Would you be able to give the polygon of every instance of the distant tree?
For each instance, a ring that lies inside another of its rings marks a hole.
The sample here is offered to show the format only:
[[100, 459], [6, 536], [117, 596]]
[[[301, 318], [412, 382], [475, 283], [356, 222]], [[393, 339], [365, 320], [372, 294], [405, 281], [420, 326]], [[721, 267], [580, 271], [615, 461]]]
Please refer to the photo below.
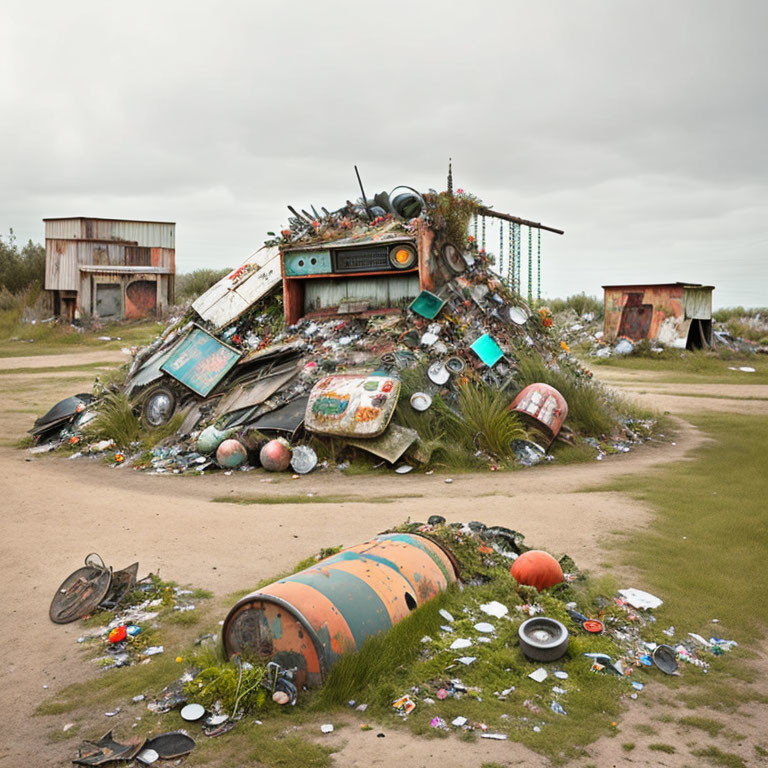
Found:
[[41, 288], [44, 286], [45, 272], [45, 247], [30, 240], [20, 249], [17, 244], [12, 228], [6, 238], [0, 235], [0, 288], [6, 288], [10, 293], [15, 294], [34, 286]]

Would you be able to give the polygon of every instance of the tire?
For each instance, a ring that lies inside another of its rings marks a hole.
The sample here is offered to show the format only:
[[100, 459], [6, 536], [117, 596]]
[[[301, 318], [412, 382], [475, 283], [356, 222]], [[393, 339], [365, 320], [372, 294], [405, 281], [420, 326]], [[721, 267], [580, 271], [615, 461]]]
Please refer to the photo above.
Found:
[[518, 632], [521, 649], [526, 657], [532, 660], [545, 662], [558, 660], [566, 653], [569, 643], [569, 634], [567, 628], [557, 620], [546, 617], [534, 617], [523, 622], [520, 626]]
[[175, 413], [176, 407], [176, 395], [171, 389], [165, 386], [159, 386], [154, 388], [145, 396], [142, 411], [142, 419], [149, 426], [155, 428], [162, 426], [169, 422]]

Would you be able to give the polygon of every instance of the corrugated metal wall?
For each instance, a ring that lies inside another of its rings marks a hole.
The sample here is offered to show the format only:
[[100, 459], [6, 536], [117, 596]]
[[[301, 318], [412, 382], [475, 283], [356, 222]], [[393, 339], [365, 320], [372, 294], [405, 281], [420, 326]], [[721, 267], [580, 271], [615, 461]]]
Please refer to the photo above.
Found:
[[406, 275], [389, 277], [337, 279], [308, 279], [305, 283], [305, 298], [304, 311], [307, 312], [329, 307], [337, 307], [343, 299], [369, 299], [372, 307], [394, 307], [403, 304], [417, 296], [420, 291], [418, 275]]
[[140, 246], [151, 247], [175, 248], [175, 224], [163, 223], [73, 218], [73, 219], [50, 220], [45, 222], [45, 239], [78, 239], [121, 240], [135, 242]]

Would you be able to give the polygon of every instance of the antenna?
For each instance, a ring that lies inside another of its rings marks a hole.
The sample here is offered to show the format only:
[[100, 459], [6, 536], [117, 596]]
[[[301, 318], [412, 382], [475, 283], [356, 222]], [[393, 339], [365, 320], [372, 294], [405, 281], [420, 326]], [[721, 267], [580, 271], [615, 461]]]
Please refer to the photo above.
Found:
[[447, 191], [449, 196], [453, 196], [453, 188], [452, 165], [452, 160], [449, 156], [449, 165], [447, 181]]
[[367, 198], [363, 186], [359, 172], [357, 167], [355, 164], [354, 168], [361, 191], [364, 205], [369, 221], [372, 221], [372, 216], [369, 208]]

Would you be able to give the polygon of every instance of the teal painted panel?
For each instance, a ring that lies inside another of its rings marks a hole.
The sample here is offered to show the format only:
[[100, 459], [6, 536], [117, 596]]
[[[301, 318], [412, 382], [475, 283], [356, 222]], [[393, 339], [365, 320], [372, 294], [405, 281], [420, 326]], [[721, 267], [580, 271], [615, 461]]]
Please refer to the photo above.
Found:
[[290, 277], [320, 274], [330, 274], [332, 270], [330, 251], [305, 251], [296, 253], [286, 253], [284, 256], [285, 274]]
[[161, 367], [162, 370], [198, 394], [204, 397], [208, 395], [236, 363], [241, 356], [240, 352], [230, 347], [199, 327], [195, 327], [189, 334], [174, 347]]
[[[301, 572], [286, 578], [281, 583], [297, 582], [313, 588], [326, 597], [335, 607], [343, 617], [353, 636], [357, 651], [361, 648], [366, 638], [390, 629], [392, 625], [387, 609], [381, 599], [371, 587], [358, 576], [330, 568], [326, 570], [320, 565], [318, 569]], [[326, 656], [331, 652], [326, 648]]]

